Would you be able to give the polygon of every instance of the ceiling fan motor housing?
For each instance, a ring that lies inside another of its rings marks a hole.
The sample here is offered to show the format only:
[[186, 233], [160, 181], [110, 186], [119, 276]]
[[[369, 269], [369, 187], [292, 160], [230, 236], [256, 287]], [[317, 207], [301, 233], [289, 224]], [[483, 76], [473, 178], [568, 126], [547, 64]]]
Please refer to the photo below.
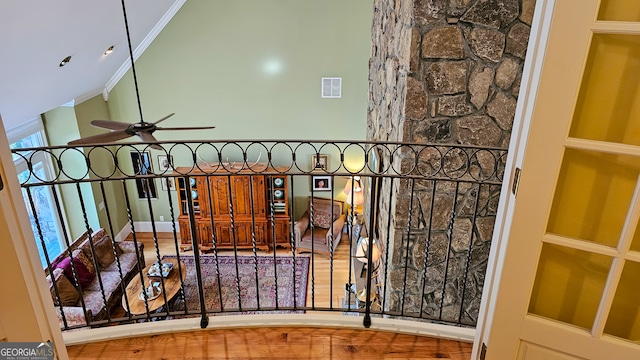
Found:
[[156, 130], [157, 130], [157, 126], [155, 124], [146, 122], [142, 122], [138, 123], [134, 123], [129, 126], [126, 130], [126, 132], [132, 135], [134, 135], [139, 132], [143, 132], [151, 134], [152, 133]]

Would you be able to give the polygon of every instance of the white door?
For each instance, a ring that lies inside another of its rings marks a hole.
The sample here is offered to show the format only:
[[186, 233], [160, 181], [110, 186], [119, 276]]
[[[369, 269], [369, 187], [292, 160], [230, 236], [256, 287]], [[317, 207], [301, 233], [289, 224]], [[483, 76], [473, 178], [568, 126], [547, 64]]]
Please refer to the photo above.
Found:
[[640, 0], [556, 0], [548, 2], [553, 5], [549, 33], [535, 101], [531, 106], [531, 120], [520, 180], [499, 277], [492, 323], [486, 343], [486, 359], [640, 359], [640, 139]]

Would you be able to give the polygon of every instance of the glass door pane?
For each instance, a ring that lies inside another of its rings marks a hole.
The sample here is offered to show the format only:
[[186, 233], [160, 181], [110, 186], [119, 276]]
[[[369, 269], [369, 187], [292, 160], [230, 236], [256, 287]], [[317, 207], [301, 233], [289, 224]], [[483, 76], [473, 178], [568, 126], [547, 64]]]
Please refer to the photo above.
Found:
[[640, 220], [637, 225], [635, 230], [634, 235], [630, 248], [630, 250], [640, 252]]
[[[27, 209], [32, 229], [42, 265], [45, 269], [47, 265], [40, 235], [41, 230], [44, 244], [50, 261], [63, 251], [62, 234], [58, 219], [52, 192], [49, 186], [37, 186], [28, 189], [22, 189], [23, 198]], [[18, 174], [20, 183], [29, 182], [27, 183], [39, 182], [39, 180], [27, 177], [31, 174], [28, 169]], [[42, 162], [34, 164], [34, 173], [41, 179], [46, 179], [46, 175]], [[33, 208], [31, 204], [27, 192], [30, 192], [33, 203]], [[35, 208], [35, 216], [32, 210]], [[39, 225], [40, 231], [37, 229]]]
[[560, 321], [590, 330], [593, 324], [611, 265], [611, 258], [601, 255], [557, 245], [544, 243], [539, 262], [529, 308], [530, 313]]
[[634, 0], [601, 0], [598, 15], [598, 20], [615, 21], [640, 21], [640, 1]]
[[640, 77], [640, 36], [634, 35], [608, 34], [594, 34], [592, 40], [586, 67], [570, 132], [571, 137], [635, 145], [640, 145]]
[[631, 261], [627, 261], [624, 267], [622, 274], [606, 324], [604, 331], [605, 333], [626, 339], [636, 341], [640, 341], [640, 291], [637, 290], [640, 283], [640, 263]]
[[572, 149], [566, 149], [562, 163], [562, 167], [555, 190], [553, 203], [547, 226], [548, 232], [571, 238], [584, 240], [614, 247], [618, 244], [640, 171], [640, 159], [636, 157]]

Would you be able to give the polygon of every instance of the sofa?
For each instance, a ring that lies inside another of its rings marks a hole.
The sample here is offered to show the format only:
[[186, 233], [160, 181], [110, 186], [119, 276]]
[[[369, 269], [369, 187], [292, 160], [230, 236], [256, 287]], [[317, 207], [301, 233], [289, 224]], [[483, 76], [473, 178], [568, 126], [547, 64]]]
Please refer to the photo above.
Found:
[[64, 251], [57, 257], [51, 261], [51, 265], [45, 269], [50, 292], [57, 312], [61, 328], [66, 329], [90, 325], [94, 322], [107, 319], [112, 309], [121, 303], [121, 297], [126, 286], [140, 270], [145, 267], [143, 244], [130, 241], [115, 242], [103, 228], [93, 232], [89, 230], [78, 238]]

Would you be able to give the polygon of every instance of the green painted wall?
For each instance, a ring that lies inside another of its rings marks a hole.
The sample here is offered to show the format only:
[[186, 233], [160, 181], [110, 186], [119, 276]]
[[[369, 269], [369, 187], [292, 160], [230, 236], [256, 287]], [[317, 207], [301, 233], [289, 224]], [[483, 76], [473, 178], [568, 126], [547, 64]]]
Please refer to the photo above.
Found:
[[[80, 200], [82, 196], [87, 219], [91, 227], [98, 228], [100, 223], [98, 217], [91, 187], [89, 183], [81, 183], [80, 188], [80, 194], [75, 184], [69, 184], [59, 185], [60, 195], [67, 217], [67, 228], [73, 240], [87, 230]], [[59, 107], [43, 114], [43, 122], [47, 135], [47, 139], [50, 144], [64, 144], [79, 137], [79, 132], [74, 107]], [[65, 151], [62, 155], [60, 150], [53, 153], [62, 161], [64, 171], [71, 177], [80, 177], [86, 172], [85, 157], [75, 151]], [[65, 176], [61, 175], [59, 180], [66, 180]]]
[[[368, 66], [371, 40], [370, 35], [373, 1], [314, 0], [188, 0], [135, 64], [145, 121], [153, 121], [173, 112], [176, 116], [164, 122], [164, 126], [192, 126], [215, 125], [216, 130], [155, 133], [159, 140], [260, 139], [313, 139], [332, 140], [345, 139], [364, 140], [366, 135], [368, 94]], [[130, 70], [109, 94], [108, 109], [112, 120], [131, 122], [139, 120], [132, 77]], [[342, 99], [323, 99], [320, 95], [322, 77], [343, 77]], [[156, 221], [160, 216], [169, 217], [166, 193], [159, 190], [159, 199], [152, 201]], [[132, 207], [136, 221], [150, 219], [146, 200], [133, 200]], [[159, 152], [151, 151], [154, 169]], [[119, 161], [130, 161], [129, 154], [123, 153]], [[179, 167], [182, 161], [178, 155], [173, 162]], [[130, 193], [136, 190], [133, 182], [127, 187]], [[116, 51], [126, 51], [124, 41]], [[306, 193], [297, 193], [302, 198], [306, 198]]]
[[[370, 35], [373, 1], [315, 0], [188, 0], [135, 64], [145, 119], [150, 122], [172, 112], [177, 114], [164, 125], [215, 125], [217, 129], [205, 132], [158, 133], [158, 139], [259, 139], [270, 138], [365, 139], [368, 97], [368, 64], [370, 53]], [[109, 94], [109, 107], [113, 120], [134, 121], [139, 119], [130, 71]], [[343, 77], [343, 97], [339, 99], [321, 99], [321, 77]], [[281, 68], [273, 74], [269, 69]]]
[[[122, 205], [124, 202], [124, 193], [122, 185], [120, 181], [103, 181], [102, 186], [106, 195], [106, 206], [97, 208], [99, 221], [102, 227], [109, 229], [109, 223], [107, 217], [107, 210], [115, 236], [128, 223], [128, 219], [126, 209]], [[103, 100], [102, 96], [97, 96], [76, 106], [75, 107], [75, 114], [80, 136], [89, 136], [105, 132], [89, 124], [93, 119], [110, 119], [107, 103]], [[90, 178], [105, 178], [111, 176], [112, 174], [119, 175], [120, 171], [115, 171], [114, 157], [115, 151], [115, 147], [109, 147], [105, 149], [100, 148], [92, 151], [89, 156], [95, 174], [90, 174]], [[94, 182], [91, 186], [96, 205], [104, 202], [105, 198], [102, 194], [101, 184]]]

